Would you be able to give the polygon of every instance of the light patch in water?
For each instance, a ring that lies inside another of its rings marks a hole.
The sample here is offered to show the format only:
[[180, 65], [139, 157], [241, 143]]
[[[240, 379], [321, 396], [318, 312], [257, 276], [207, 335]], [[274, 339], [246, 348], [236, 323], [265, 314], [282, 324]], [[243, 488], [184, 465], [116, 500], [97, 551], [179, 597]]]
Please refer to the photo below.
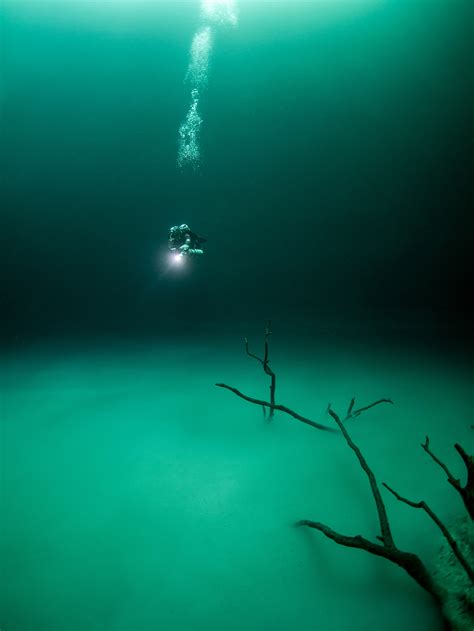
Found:
[[204, 20], [208, 20], [215, 23], [235, 26], [238, 20], [237, 9], [234, 0], [203, 0], [201, 8], [202, 16]]

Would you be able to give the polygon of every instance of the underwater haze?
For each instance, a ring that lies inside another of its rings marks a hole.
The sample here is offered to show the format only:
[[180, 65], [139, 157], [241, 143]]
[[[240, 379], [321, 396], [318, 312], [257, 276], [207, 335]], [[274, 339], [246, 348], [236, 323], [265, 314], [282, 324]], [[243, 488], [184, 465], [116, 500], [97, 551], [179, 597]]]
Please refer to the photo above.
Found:
[[[334, 542], [315, 529], [295, 525], [301, 520], [320, 522], [347, 536], [361, 535], [376, 544], [381, 533], [373, 492], [356, 453], [348, 446], [330, 411], [345, 415], [352, 397], [356, 408], [389, 398], [344, 423], [377, 479], [396, 545], [419, 556], [433, 573], [446, 540], [428, 515], [397, 500], [381, 482], [413, 501], [425, 500], [449, 528], [465, 516], [464, 505], [443, 471], [420, 446], [428, 434], [433, 451], [464, 484], [465, 470], [454, 443], [472, 453], [474, 442], [471, 290], [474, 265], [472, 200], [473, 76], [472, 71], [473, 5], [466, 0], [188, 0], [4, 0], [0, 7], [1, 330], [0, 335], [0, 631], [441, 631], [446, 628], [436, 602], [402, 568], [384, 558]], [[202, 256], [169, 257], [168, 229], [184, 223], [205, 239]], [[300, 416], [269, 408], [271, 370], [276, 374], [275, 402]], [[474, 622], [464, 619], [455, 630], [472, 631]], [[269, 366], [264, 360], [265, 340], [269, 343]]]

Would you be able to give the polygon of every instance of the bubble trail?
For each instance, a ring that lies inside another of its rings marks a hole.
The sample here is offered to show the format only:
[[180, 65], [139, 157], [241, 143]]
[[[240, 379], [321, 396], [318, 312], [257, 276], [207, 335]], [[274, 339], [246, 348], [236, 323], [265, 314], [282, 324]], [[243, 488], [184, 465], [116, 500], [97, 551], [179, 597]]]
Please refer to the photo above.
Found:
[[202, 0], [201, 7], [201, 26], [193, 38], [190, 50], [190, 60], [185, 79], [191, 86], [191, 99], [187, 114], [179, 129], [179, 138], [178, 165], [182, 167], [189, 165], [197, 170], [200, 160], [199, 134], [202, 122], [201, 116], [199, 112], [199, 103], [202, 92], [207, 84], [209, 71], [209, 63], [213, 45], [215, 27], [224, 25], [237, 26], [237, 12], [234, 0]]

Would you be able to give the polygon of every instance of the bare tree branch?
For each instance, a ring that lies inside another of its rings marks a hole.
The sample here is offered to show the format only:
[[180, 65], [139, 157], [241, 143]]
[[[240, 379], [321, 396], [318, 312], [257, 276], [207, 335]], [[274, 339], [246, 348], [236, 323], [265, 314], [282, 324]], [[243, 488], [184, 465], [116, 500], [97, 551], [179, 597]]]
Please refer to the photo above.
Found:
[[[322, 523], [309, 520], [301, 520], [296, 525], [316, 529], [339, 545], [364, 550], [369, 553], [386, 559], [399, 566], [436, 600], [444, 616], [443, 605], [446, 601], [447, 593], [445, 586], [436, 583], [420, 558], [416, 555], [399, 549], [394, 541], [385, 505], [375, 476], [358, 446], [354, 443], [345, 426], [346, 421], [354, 419], [364, 412], [382, 403], [394, 404], [390, 398], [383, 398], [361, 407], [355, 408], [355, 396], [349, 402], [345, 418], [339, 417], [329, 404], [327, 412], [335, 421], [347, 444], [355, 454], [361, 467], [367, 476], [375, 503], [381, 533], [376, 535], [377, 543], [359, 535], [351, 536], [339, 533]], [[261, 400], [246, 395], [234, 387], [218, 382], [216, 386], [229, 390], [246, 401], [261, 406], [265, 413], [268, 408], [270, 417], [277, 411], [281, 411], [306, 424], [321, 430], [333, 432], [338, 431], [324, 424], [313, 421], [282, 405], [275, 403], [275, 374], [269, 365], [269, 348], [268, 339], [271, 334], [270, 321], [265, 329], [264, 354], [262, 358], [251, 352], [247, 338], [245, 338], [246, 353], [261, 364], [265, 373], [271, 377], [270, 394], [270, 401]], [[456, 444], [455, 448], [465, 464], [467, 471], [467, 484], [462, 486], [460, 480], [455, 478], [445, 464], [433, 454], [429, 447], [429, 440], [427, 436], [423, 448], [429, 455], [445, 472], [451, 485], [459, 492], [472, 519], [474, 519], [474, 457], [468, 455], [460, 445]], [[464, 556], [457, 543], [443, 523], [425, 502], [413, 502], [401, 496], [384, 483], [384, 485], [398, 500], [416, 508], [424, 510], [441, 531], [471, 581], [474, 581], [474, 570]]]
[[[353, 418], [360, 415], [363, 412], [381, 403], [388, 403], [393, 404], [392, 400], [387, 398], [383, 398], [374, 402], [369, 405], [356, 409], [355, 411], [349, 412], [345, 419], [346, 420], [350, 419], [348, 418]], [[355, 399], [353, 398], [351, 402], [351, 404], [353, 400], [355, 403]], [[352, 409], [351, 406], [350, 409]]]
[[359, 535], [353, 536], [349, 536], [338, 533], [322, 523], [308, 520], [302, 520], [295, 525], [300, 526], [306, 526], [317, 530], [340, 545], [360, 549], [376, 556], [382, 557], [399, 566], [403, 569], [424, 589], [432, 596], [440, 607], [442, 603], [442, 592], [434, 582], [420, 558], [411, 553], [405, 552], [395, 547], [388, 548], [384, 545], [379, 545], [374, 543]]
[[[272, 334], [270, 321], [266, 323], [264, 349], [264, 357], [262, 358], [250, 351], [248, 339], [245, 336], [244, 340], [246, 353], [260, 363], [263, 367], [265, 373], [270, 376], [271, 380], [270, 387], [270, 400], [269, 402], [246, 395], [234, 387], [221, 383], [214, 384], [217, 386], [229, 390], [241, 398], [251, 403], [262, 406], [264, 417], [266, 419], [266, 410], [268, 407], [269, 413], [269, 418], [273, 417], [275, 410], [283, 412], [304, 423], [324, 431], [335, 432], [333, 428], [323, 423], [316, 422], [301, 415], [284, 405], [276, 404], [275, 400], [276, 380], [276, 376], [269, 364], [269, 347], [268, 338]], [[353, 410], [355, 403], [355, 397], [353, 397], [350, 402], [346, 416], [344, 421], [355, 418], [365, 411], [381, 403], [394, 403], [391, 399], [384, 398], [374, 402], [366, 406]]]
[[347, 430], [337, 414], [330, 407], [328, 411], [339, 427], [347, 443], [356, 455], [362, 468], [368, 477], [370, 485], [375, 502], [381, 530], [382, 540], [385, 547], [391, 548], [395, 547], [384, 503], [374, 475], [367, 463], [361, 451], [348, 434]]
[[241, 398], [251, 403], [283, 412], [304, 423], [312, 426], [318, 429], [335, 433], [336, 430], [324, 424], [315, 422], [305, 417], [282, 405], [272, 404], [268, 402], [247, 396], [234, 387], [221, 383], [217, 383], [214, 385], [231, 391]]
[[448, 542], [455, 555], [471, 580], [474, 581], [474, 571], [470, 566], [459, 547], [456, 541], [455, 541], [446, 527], [432, 510], [425, 501], [415, 502], [409, 500], [403, 497], [385, 483], [382, 484], [400, 501], [414, 508], [421, 509], [426, 512], [441, 531]]
[[346, 415], [346, 418], [349, 418], [351, 415], [351, 413], [355, 403], [355, 397], [353, 397], [350, 402]]
[[[286, 406], [278, 404], [272, 404], [269, 402], [246, 395], [236, 388], [223, 383], [216, 383], [215, 386], [226, 389], [232, 392], [241, 398], [253, 404], [261, 406], [265, 409], [266, 408], [283, 412], [304, 423], [312, 426], [317, 429], [334, 433], [338, 431], [322, 423], [316, 422], [303, 416]], [[382, 399], [362, 409], [368, 409], [382, 402], [388, 402], [392, 403], [392, 401], [386, 399]]]
[[429, 447], [430, 443], [430, 440], [428, 436], [425, 437], [425, 442], [420, 445], [429, 455], [445, 472], [448, 478], [451, 483], [456, 482], [456, 480], [449, 470], [447, 466], [431, 451]]
[[249, 351], [249, 343], [247, 338], [245, 336], [244, 341], [245, 347], [247, 355], [255, 359], [260, 363], [263, 365], [265, 361], [253, 353]]
[[456, 490], [460, 494], [466, 509], [474, 521], [474, 457], [468, 455], [461, 445], [455, 443], [454, 447], [461, 457], [467, 469], [467, 477], [466, 486], [462, 486], [459, 478], [455, 478], [448, 468], [430, 449], [430, 441], [427, 435], [425, 441], [421, 446], [430, 457], [443, 469], [447, 476], [448, 481]]
[[[364, 550], [374, 555], [382, 557], [401, 567], [424, 589], [431, 594], [440, 607], [442, 606], [443, 592], [435, 583], [420, 558], [414, 554], [403, 551], [396, 547], [392, 536], [384, 503], [374, 475], [357, 445], [353, 442], [340, 418], [329, 405], [328, 411], [336, 422], [350, 448], [354, 451], [362, 468], [367, 474], [378, 513], [382, 536], [376, 536], [383, 545], [371, 541], [359, 535], [353, 536], [344, 535], [333, 530], [325, 524], [308, 520], [301, 520], [297, 525], [310, 527], [319, 531], [340, 545]], [[353, 401], [350, 402], [348, 414], [353, 406]]]
[[[340, 545], [360, 549], [386, 559], [399, 566], [436, 600], [444, 616], [443, 604], [448, 596], [444, 586], [436, 583], [418, 555], [398, 549], [394, 541], [385, 505], [375, 476], [358, 446], [354, 442], [346, 429], [345, 422], [354, 419], [364, 412], [382, 403], [394, 404], [390, 398], [382, 398], [365, 406], [355, 408], [355, 396], [350, 401], [344, 418], [338, 416], [329, 403], [327, 411], [336, 423], [346, 442], [356, 456], [361, 467], [367, 476], [375, 503], [381, 533], [376, 535], [377, 543], [359, 535], [351, 536], [339, 533], [322, 523], [309, 520], [301, 520], [296, 525], [314, 528]], [[273, 416], [275, 411], [281, 411], [306, 424], [321, 430], [334, 432], [338, 431], [322, 423], [318, 423], [299, 414], [293, 410], [283, 405], [275, 404], [275, 374], [269, 365], [269, 348], [268, 339], [271, 334], [270, 321], [265, 329], [264, 354], [263, 359], [250, 351], [247, 338], [245, 338], [246, 353], [262, 365], [265, 373], [271, 377], [270, 394], [270, 401], [261, 400], [244, 394], [236, 388], [218, 382], [216, 386], [229, 390], [239, 397], [253, 404], [260, 405], [264, 411], [269, 408], [269, 416]], [[460, 480], [455, 478], [444, 463], [432, 453], [429, 447], [429, 438], [421, 446], [445, 472], [449, 481], [462, 496], [470, 515], [474, 519], [474, 460], [459, 444], [454, 445], [466, 467], [468, 473], [466, 485], [462, 488]], [[402, 497], [384, 483], [386, 487], [398, 500], [425, 511], [442, 532], [471, 581], [474, 577], [474, 571], [464, 556], [457, 543], [442, 522], [425, 502], [413, 502]]]
[[341, 534], [333, 530], [328, 526], [319, 522], [315, 522], [310, 520], [301, 520], [295, 525], [310, 527], [319, 531], [326, 535], [330, 539], [343, 546], [361, 549], [381, 557], [390, 558], [390, 552], [385, 546], [374, 543], [360, 535], [350, 536]]
[[264, 358], [262, 359], [255, 354], [250, 352], [248, 339], [244, 338], [246, 354], [255, 359], [262, 364], [264, 372], [269, 375], [271, 380], [270, 387], [270, 396], [269, 417], [273, 417], [274, 413], [276, 382], [276, 376], [269, 364], [269, 348], [268, 337], [272, 334], [271, 327], [271, 322], [267, 321], [265, 332], [264, 345]]
[[472, 520], [474, 520], [474, 456], [468, 455], [461, 445], [456, 443], [454, 447], [461, 457], [466, 467], [467, 473], [467, 477], [465, 486], [461, 488], [460, 493], [466, 508]]

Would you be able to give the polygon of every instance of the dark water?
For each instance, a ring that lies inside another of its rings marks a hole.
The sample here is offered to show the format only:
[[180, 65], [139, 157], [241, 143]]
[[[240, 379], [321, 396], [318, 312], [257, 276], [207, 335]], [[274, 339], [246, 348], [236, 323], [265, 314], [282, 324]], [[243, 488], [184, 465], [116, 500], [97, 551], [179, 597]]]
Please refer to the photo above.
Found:
[[[184, 82], [191, 40], [199, 24], [199, 2], [5, 0], [1, 6], [1, 336], [2, 576], [0, 622], [1, 631], [310, 630], [441, 629], [440, 616], [429, 597], [396, 566], [360, 551], [340, 547], [317, 532], [291, 528], [298, 518], [320, 520], [345, 533], [377, 537], [377, 516], [366, 478], [341, 436], [320, 432], [277, 412], [273, 423], [264, 423], [261, 410], [214, 386], [222, 380], [259, 399], [268, 396], [266, 377], [243, 350], [244, 334], [260, 353], [266, 319], [273, 320], [272, 365], [278, 376], [277, 401], [329, 426], [328, 401], [343, 412], [354, 394], [361, 404], [391, 396], [397, 404], [374, 408], [350, 427], [377, 476], [414, 500], [428, 499], [447, 523], [463, 511], [459, 499], [419, 447], [426, 434], [458, 477], [465, 472], [452, 444], [473, 445], [470, 285], [473, 281], [472, 156], [472, 5], [466, 1], [240, 2], [237, 27], [216, 29], [206, 87], [201, 100], [200, 168], [177, 168], [178, 132], [189, 103], [189, 86]], [[442, 539], [428, 517], [384, 495], [399, 545], [432, 564]], [[166, 247], [169, 226], [184, 222], [208, 238], [204, 257], [178, 268], [169, 266]]]

